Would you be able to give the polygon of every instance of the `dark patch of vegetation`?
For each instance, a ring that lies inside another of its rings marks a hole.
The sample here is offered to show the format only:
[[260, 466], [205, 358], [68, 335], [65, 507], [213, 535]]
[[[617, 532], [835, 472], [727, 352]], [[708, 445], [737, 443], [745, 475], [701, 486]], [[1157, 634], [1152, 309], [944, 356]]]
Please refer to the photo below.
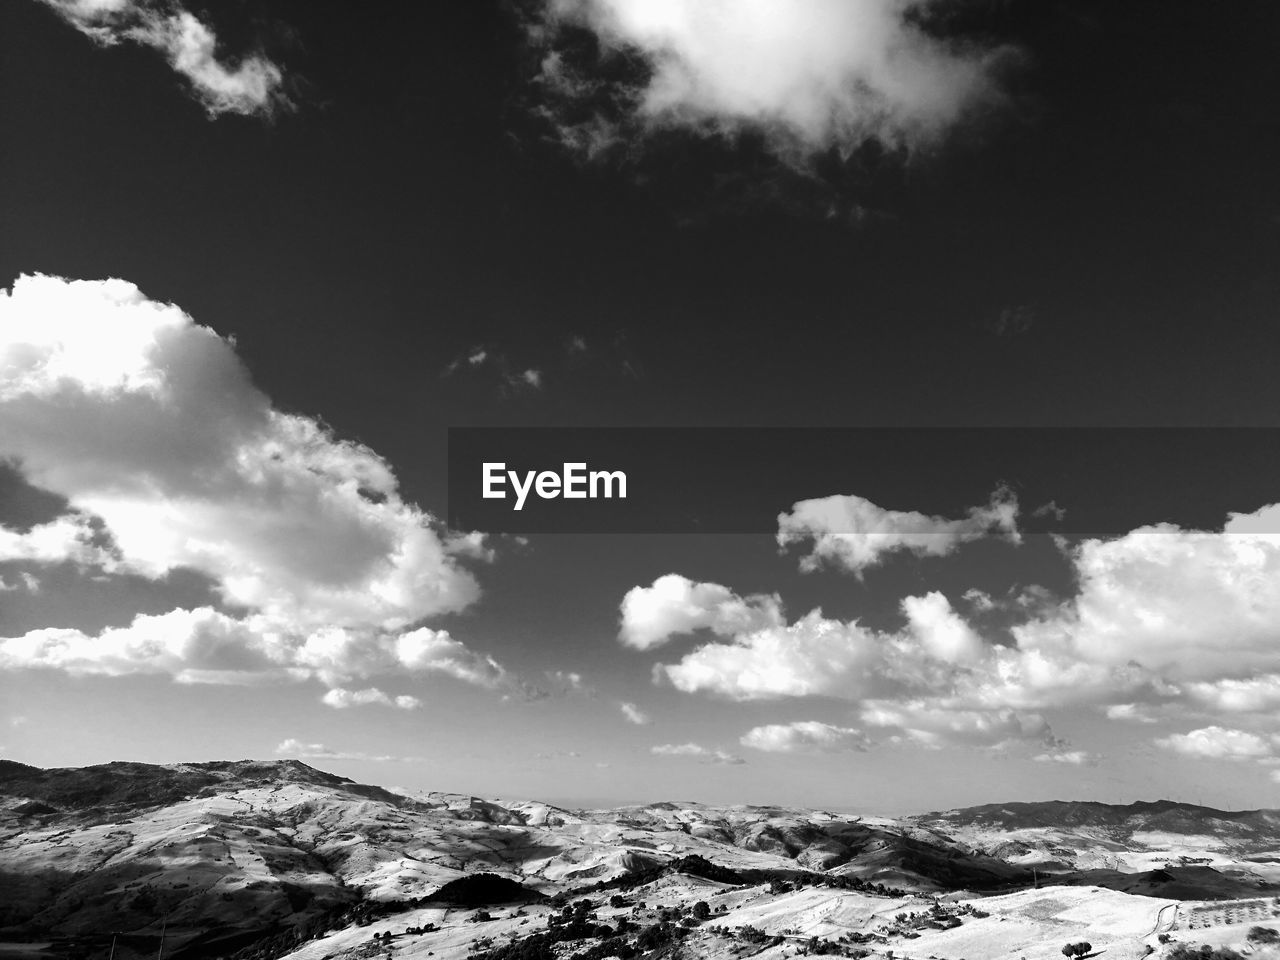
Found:
[[539, 901], [545, 899], [545, 895], [524, 886], [511, 879], [490, 873], [480, 873], [462, 877], [446, 883], [429, 898], [433, 901], [446, 903], [456, 906], [480, 906], [506, 903]]

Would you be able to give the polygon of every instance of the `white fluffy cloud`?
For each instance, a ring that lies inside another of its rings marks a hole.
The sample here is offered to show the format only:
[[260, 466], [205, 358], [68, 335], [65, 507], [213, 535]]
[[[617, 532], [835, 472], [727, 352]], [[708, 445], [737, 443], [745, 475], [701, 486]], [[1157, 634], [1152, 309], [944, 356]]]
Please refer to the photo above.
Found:
[[737, 700], [749, 700], [820, 695], [856, 698], [868, 691], [884, 658], [878, 636], [855, 622], [848, 623], [823, 617], [817, 609], [794, 623], [738, 634], [729, 643], [711, 642], [692, 650], [678, 662], [658, 669], [679, 690], [690, 693], [707, 692]]
[[316, 676], [331, 683], [398, 669], [444, 673], [491, 689], [514, 690], [520, 686], [501, 666], [443, 633], [424, 628], [403, 632], [425, 618], [466, 608], [480, 595], [475, 580], [456, 559], [473, 540], [452, 536], [430, 515], [402, 499], [390, 466], [368, 447], [336, 438], [313, 418], [279, 412], [251, 382], [231, 343], [169, 304], [153, 302], [124, 280], [74, 281], [25, 276], [0, 295], [0, 455], [14, 459], [26, 481], [69, 501], [67, 515], [23, 533], [0, 529], [0, 556], [40, 563], [72, 562], [155, 579], [182, 568], [207, 576], [235, 616], [208, 609], [174, 611], [91, 637], [74, 630], [41, 630], [0, 641], [0, 662], [9, 667], [44, 666], [80, 673], [168, 673], [180, 679], [233, 681], [273, 676]]
[[830, 564], [861, 575], [865, 570], [884, 561], [892, 553], [905, 552], [920, 556], [946, 556], [962, 544], [993, 535], [1019, 542], [1017, 525], [1018, 503], [1011, 491], [997, 488], [988, 504], [970, 508], [963, 518], [953, 520], [912, 511], [888, 510], [856, 495], [836, 496], [800, 501], [778, 517], [777, 543], [783, 548], [812, 543], [810, 551], [801, 561], [801, 569], [811, 571]]
[[[939, 591], [903, 599], [901, 628], [875, 631], [858, 622], [828, 618], [817, 609], [790, 623], [779, 620], [734, 631], [728, 624], [673, 663], [657, 664], [654, 675], [681, 690], [741, 701], [809, 697], [838, 698], [858, 703], [859, 727], [874, 737], [931, 746], [1044, 745], [1044, 763], [1089, 764], [1097, 758], [1087, 751], [1071, 749], [1051, 731], [1046, 711], [1094, 709], [1113, 721], [1160, 725], [1182, 711], [1207, 723], [1200, 730], [1159, 738], [1159, 745], [1191, 757], [1243, 757], [1269, 763], [1280, 758], [1273, 725], [1280, 689], [1280, 507], [1267, 507], [1250, 514], [1233, 514], [1221, 530], [1189, 530], [1169, 525], [1145, 527], [1111, 539], [1087, 539], [1063, 550], [1077, 581], [1076, 595], [1060, 600], [1029, 589], [1001, 609], [1025, 617], [998, 638], [983, 637]], [[752, 605], [725, 588], [714, 584], [716, 605], [729, 611]], [[986, 517], [1005, 535], [1015, 534], [1013, 504]], [[841, 562], [856, 568], [878, 554], [855, 540], [854, 552]], [[987, 524], [985, 520], [951, 531], [944, 541], [954, 545]], [[781, 727], [752, 735], [787, 743], [799, 736]], [[972, 608], [982, 614], [986, 595], [969, 595]], [[893, 524], [895, 550], [907, 526]], [[780, 616], [781, 603], [773, 597], [769, 609]]]
[[354, 706], [375, 705], [390, 706], [406, 710], [419, 709], [422, 705], [421, 699], [408, 695], [401, 695], [393, 697], [376, 687], [354, 690], [338, 687], [328, 691], [322, 699], [323, 703], [336, 709], [343, 709]]
[[1015, 630], [1020, 646], [1026, 649], [1069, 649], [1073, 655], [1092, 664], [1115, 665], [1135, 662], [1174, 681], [1242, 680], [1263, 672], [1280, 673], [1280, 534], [1250, 530], [1264, 513], [1234, 517], [1221, 532], [1187, 530], [1168, 524], [1144, 527], [1112, 540], [1088, 539], [1073, 550], [1072, 559], [1080, 587], [1076, 597], [1060, 608]]
[[212, 117], [224, 113], [268, 115], [292, 105], [282, 89], [283, 76], [279, 67], [261, 54], [247, 55], [232, 66], [218, 57], [216, 35], [210, 27], [173, 0], [42, 0], [66, 21], [99, 44], [107, 47], [126, 40], [161, 52], [172, 68], [189, 82], [192, 92]]
[[726, 587], [712, 583], [697, 583], [674, 573], [657, 578], [650, 587], [633, 587], [622, 600], [620, 642], [639, 651], [662, 645], [675, 636], [706, 628], [721, 637], [755, 629], [781, 625], [783, 618], [778, 596], [762, 595], [740, 597]]
[[[547, 0], [545, 19], [536, 34], [553, 48], [543, 60], [541, 82], [548, 93], [574, 98], [601, 93], [602, 77], [581, 74], [555, 51], [554, 39], [565, 25], [590, 29], [606, 49], [640, 59], [650, 74], [637, 88], [612, 89], [613, 101], [627, 104], [626, 124], [641, 129], [681, 128], [701, 133], [730, 135], [750, 131], [763, 134], [778, 152], [789, 158], [834, 147], [846, 153], [869, 139], [895, 147], [929, 146], [994, 96], [992, 52], [940, 38], [920, 25], [940, 2], [928, 0], [790, 0]], [[620, 133], [601, 115], [587, 126], [568, 137], [588, 148]]]
[[772, 724], [755, 727], [742, 736], [740, 741], [743, 746], [762, 751], [786, 753], [799, 752], [834, 752], [863, 751], [869, 748], [871, 742], [860, 729], [837, 726], [816, 721], [798, 721], [787, 724]]
[[746, 762], [740, 757], [722, 750], [708, 748], [694, 742], [689, 742], [681, 744], [666, 744], [656, 745], [651, 748], [651, 753], [657, 756], [676, 757], [691, 757], [705, 763], [733, 765], [741, 765]]
[[1271, 762], [1280, 759], [1280, 735], [1265, 735], [1215, 725], [1193, 730], [1184, 734], [1175, 734], [1156, 740], [1157, 746], [1194, 758]]

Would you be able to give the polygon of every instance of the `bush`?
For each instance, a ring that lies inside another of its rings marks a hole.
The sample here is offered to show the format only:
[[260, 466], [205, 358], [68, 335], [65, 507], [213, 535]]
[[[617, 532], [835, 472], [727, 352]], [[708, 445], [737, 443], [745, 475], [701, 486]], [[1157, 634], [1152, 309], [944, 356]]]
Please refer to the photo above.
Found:
[[1256, 944], [1280, 944], [1280, 931], [1270, 928], [1255, 926], [1250, 928], [1247, 935], [1248, 942]]

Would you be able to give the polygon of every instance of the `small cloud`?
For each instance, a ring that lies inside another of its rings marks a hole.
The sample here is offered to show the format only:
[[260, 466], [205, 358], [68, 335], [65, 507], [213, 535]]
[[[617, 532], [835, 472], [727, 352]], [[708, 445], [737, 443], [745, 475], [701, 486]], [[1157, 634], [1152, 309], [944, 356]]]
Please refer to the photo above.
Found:
[[592, 699], [597, 697], [597, 691], [584, 677], [581, 673], [574, 671], [553, 670], [544, 672], [549, 683], [551, 695], [562, 696], [577, 695]]
[[639, 650], [647, 650], [664, 644], [675, 636], [706, 628], [720, 637], [782, 624], [781, 601], [777, 595], [738, 596], [727, 587], [713, 583], [699, 583], [677, 574], [669, 574], [657, 578], [650, 587], [635, 587], [628, 591], [621, 604], [621, 625], [619, 640], [623, 645]]
[[843, 727], [815, 721], [799, 721], [788, 724], [773, 724], [755, 727], [742, 736], [740, 741], [743, 746], [766, 752], [786, 753], [805, 752], [833, 752], [866, 751], [871, 743], [860, 729]]
[[682, 744], [662, 744], [653, 746], [650, 752], [656, 756], [675, 757], [686, 757], [695, 758], [704, 763], [735, 765], [741, 765], [746, 763], [742, 758], [719, 749], [710, 749], [696, 743], [690, 742]]
[[338, 709], [344, 709], [355, 706], [372, 705], [381, 705], [407, 710], [421, 709], [422, 701], [415, 697], [407, 695], [392, 697], [381, 690], [373, 687], [360, 690], [350, 690], [338, 687], [330, 690], [322, 697], [322, 702], [328, 706]]
[[1046, 503], [1039, 506], [1032, 511], [1031, 515], [1036, 518], [1045, 517], [1049, 517], [1057, 521], [1061, 521], [1066, 518], [1067, 513], [1066, 509], [1058, 505], [1055, 500], [1051, 500]]
[[812, 543], [811, 551], [799, 563], [806, 573], [827, 565], [842, 568], [861, 576], [866, 569], [881, 563], [892, 553], [906, 552], [920, 557], [949, 555], [962, 544], [997, 535], [1015, 544], [1021, 541], [1017, 525], [1018, 501], [1010, 489], [1001, 485], [993, 492], [987, 504], [970, 508], [962, 519], [949, 519], [917, 512], [885, 509], [858, 495], [836, 496], [795, 502], [790, 511], [778, 516], [777, 543], [782, 550], [797, 544]]
[[1003, 307], [987, 321], [986, 326], [991, 333], [998, 337], [1012, 337], [1027, 333], [1037, 323], [1038, 315], [1035, 306], [1024, 304], [1016, 304]]
[[1133, 703], [1120, 703], [1106, 706], [1104, 711], [1107, 718], [1111, 720], [1133, 722], [1145, 724], [1153, 724], [1157, 722], [1156, 718], [1149, 713], [1145, 705]]
[[574, 335], [568, 338], [565, 345], [566, 352], [571, 355], [586, 353], [588, 349], [586, 340], [581, 336]]
[[505, 396], [513, 392], [542, 389], [544, 382], [543, 372], [539, 369], [530, 367], [522, 369], [511, 362], [506, 354], [488, 347], [478, 346], [457, 357], [445, 366], [442, 375], [448, 377], [464, 370], [477, 374], [485, 373], [496, 382], [499, 394]]
[[1042, 753], [1033, 757], [1033, 761], [1043, 763], [1055, 763], [1079, 766], [1096, 766], [1102, 759], [1101, 755], [1095, 754], [1080, 750]]
[[620, 702], [619, 708], [623, 715], [630, 723], [638, 725], [647, 725], [652, 723], [652, 718], [633, 703], [629, 702]]
[[275, 753], [279, 756], [298, 759], [354, 760], [380, 762], [405, 761], [415, 759], [388, 755], [372, 755], [360, 752], [336, 751], [320, 743], [306, 743], [294, 738], [286, 738], [276, 748]]
[[971, 588], [962, 595], [962, 599], [968, 602], [977, 612], [986, 612], [995, 608], [996, 604], [992, 597], [985, 591], [975, 588]]
[[539, 752], [534, 754], [535, 759], [547, 760], [556, 759], [579, 759], [583, 756], [580, 752], [573, 750], [562, 751]]

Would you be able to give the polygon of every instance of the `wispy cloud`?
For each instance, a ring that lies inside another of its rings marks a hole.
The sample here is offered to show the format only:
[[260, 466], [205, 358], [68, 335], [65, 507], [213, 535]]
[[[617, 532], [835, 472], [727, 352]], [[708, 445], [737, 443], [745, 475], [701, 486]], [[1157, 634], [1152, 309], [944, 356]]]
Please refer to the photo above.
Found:
[[780, 753], [811, 752], [836, 752], [865, 751], [872, 745], [865, 733], [857, 728], [842, 727], [815, 721], [799, 721], [786, 724], [772, 724], [755, 727], [742, 736], [740, 741], [743, 746], [762, 751]]
[[619, 709], [627, 721], [636, 725], [647, 725], [652, 723], [652, 718], [635, 704], [630, 702], [620, 702]]
[[653, 746], [650, 752], [657, 756], [695, 758], [701, 762], [713, 764], [740, 765], [745, 764], [745, 760], [735, 755], [719, 749], [711, 749], [693, 742], [688, 742], [681, 744], [662, 744]]
[[162, 54], [173, 69], [188, 81], [192, 92], [211, 117], [226, 113], [267, 116], [293, 106], [283, 89], [282, 69], [259, 52], [245, 55], [232, 65], [218, 55], [218, 41], [213, 29], [174, 0], [41, 0], [71, 25], [103, 47], [128, 42], [148, 47]]
[[287, 738], [275, 748], [276, 755], [293, 759], [350, 760], [381, 762], [403, 762], [412, 761], [417, 758], [388, 755], [376, 755], [360, 752], [334, 750], [321, 743], [307, 743], [294, 738]]

